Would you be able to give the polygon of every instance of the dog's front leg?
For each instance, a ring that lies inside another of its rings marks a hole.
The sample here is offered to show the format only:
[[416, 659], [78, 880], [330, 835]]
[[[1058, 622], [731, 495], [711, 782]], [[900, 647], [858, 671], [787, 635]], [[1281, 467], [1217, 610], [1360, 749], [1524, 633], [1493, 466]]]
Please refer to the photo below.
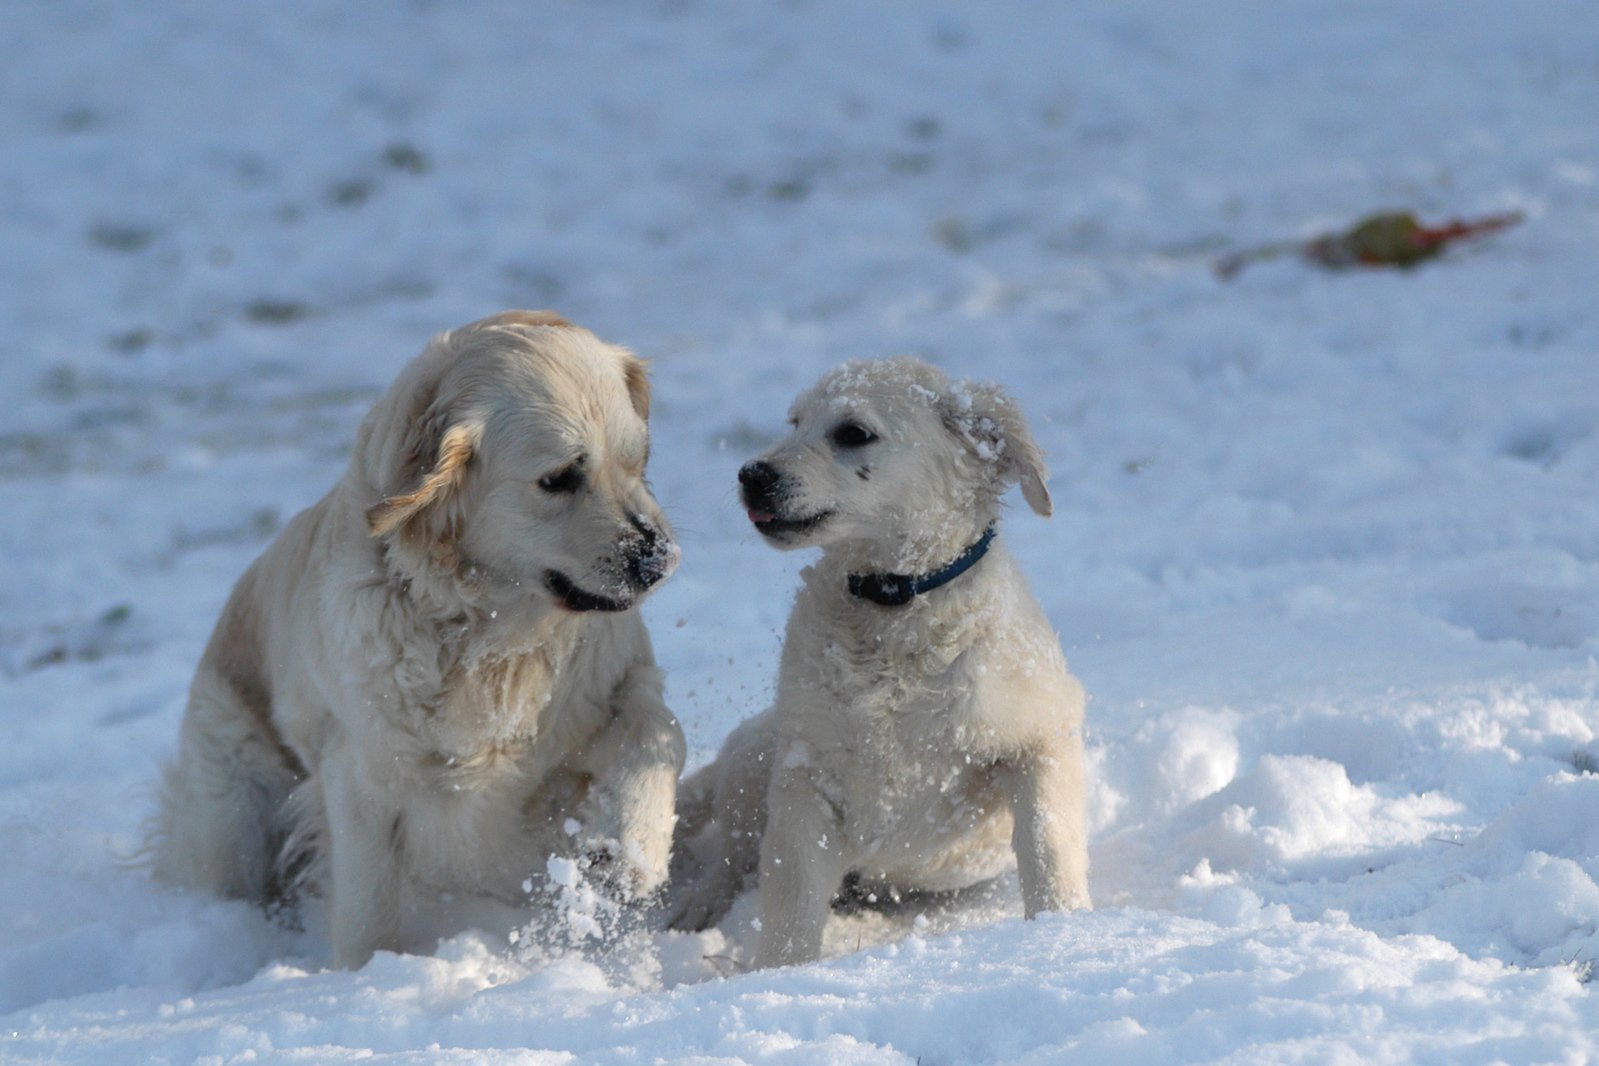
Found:
[[398, 950], [399, 870], [398, 856], [403, 845], [404, 828], [397, 813], [381, 800], [382, 791], [365, 782], [357, 754], [342, 745], [327, 753], [320, 774], [327, 819], [331, 939], [335, 966], [353, 969], [365, 964], [377, 949]]
[[1086, 835], [1083, 820], [1083, 763], [1080, 743], [1069, 743], [1059, 750], [1023, 756], [999, 767], [1011, 801], [1014, 821], [1013, 846], [1017, 860], [1026, 917], [1032, 918], [1042, 911], [1064, 911], [1091, 907], [1087, 881]]
[[660, 670], [641, 662], [630, 669], [613, 696], [614, 717], [592, 744], [585, 760], [594, 774], [594, 786], [581, 814], [586, 836], [597, 841], [617, 843], [619, 866], [612, 877], [630, 898], [642, 898], [658, 890], [667, 878], [673, 831], [677, 782], [686, 758], [686, 745], [680, 724], [664, 703]]
[[755, 964], [762, 968], [812, 961], [820, 957], [823, 935], [831, 901], [847, 871], [841, 815], [807, 767], [780, 766], [774, 773], [768, 797], [768, 824], [761, 848], [760, 874], [761, 938]]

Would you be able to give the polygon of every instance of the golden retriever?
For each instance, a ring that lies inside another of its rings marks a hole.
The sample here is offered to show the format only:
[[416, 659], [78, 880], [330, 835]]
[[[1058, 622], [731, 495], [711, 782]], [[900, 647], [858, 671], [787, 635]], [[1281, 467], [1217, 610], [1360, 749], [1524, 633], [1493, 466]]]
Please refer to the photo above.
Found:
[[1034, 511], [1052, 511], [1040, 451], [1017, 405], [995, 387], [959, 382], [912, 358], [844, 364], [799, 398], [791, 410], [792, 433], [739, 472], [743, 501], [761, 537], [779, 548], [821, 547], [821, 558], [806, 571], [786, 628], [775, 706], [737, 727], [714, 762], [684, 784], [680, 805], [681, 868], [696, 880], [680, 895], [674, 925], [699, 929], [718, 920], [758, 865], [760, 892], [759, 967], [817, 959], [830, 904], [846, 882], [861, 891], [951, 890], [994, 877], [1016, 859], [1026, 914], [1089, 907], [1084, 817], [1083, 690], [1069, 673], [1057, 638], [996, 532], [1001, 494], [1016, 481]]
[[645, 480], [649, 391], [643, 362], [550, 312], [506, 312], [439, 335], [404, 370], [362, 424], [348, 470], [323, 500], [296, 516], [236, 584], [193, 679], [176, 761], [166, 772], [152, 851], [159, 880], [271, 905], [305, 882], [325, 896], [334, 964], [358, 967], [376, 950], [412, 949], [406, 930], [467, 897], [525, 901], [522, 885], [553, 855], [594, 856], [627, 899], [650, 895], [666, 879], [676, 781], [685, 754], [681, 729], [667, 707], [637, 601], [675, 566], [679, 552]]

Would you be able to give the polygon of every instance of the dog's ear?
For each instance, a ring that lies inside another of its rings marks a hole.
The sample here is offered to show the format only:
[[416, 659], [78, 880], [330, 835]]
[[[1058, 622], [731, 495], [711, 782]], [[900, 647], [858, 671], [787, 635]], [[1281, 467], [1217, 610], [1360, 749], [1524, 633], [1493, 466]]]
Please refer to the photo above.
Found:
[[1001, 484], [1019, 483], [1024, 498], [1034, 511], [1048, 517], [1054, 507], [1047, 484], [1048, 474], [1042, 451], [1036, 442], [1025, 417], [1014, 400], [995, 384], [957, 383], [942, 399], [940, 406], [946, 425], [971, 448], [982, 462], [993, 464]]
[[629, 353], [624, 356], [623, 374], [628, 394], [633, 407], [642, 420], [648, 421], [650, 407], [651, 389], [648, 374], [648, 363]]
[[480, 420], [451, 421], [447, 413], [437, 409], [435, 405], [413, 420], [406, 433], [404, 469], [411, 488], [386, 497], [367, 509], [366, 516], [372, 537], [385, 536], [424, 512], [442, 503], [458, 490], [465, 479], [469, 462], [480, 446], [483, 428]]

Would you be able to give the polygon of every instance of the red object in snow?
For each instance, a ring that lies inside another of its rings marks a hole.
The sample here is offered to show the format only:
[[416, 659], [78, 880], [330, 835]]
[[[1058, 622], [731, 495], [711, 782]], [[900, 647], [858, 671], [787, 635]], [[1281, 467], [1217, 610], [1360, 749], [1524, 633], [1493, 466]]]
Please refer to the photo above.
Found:
[[1230, 278], [1251, 262], [1293, 253], [1332, 270], [1359, 266], [1408, 268], [1439, 254], [1451, 243], [1460, 239], [1482, 236], [1518, 223], [1524, 217], [1517, 211], [1470, 220], [1451, 220], [1432, 226], [1424, 225], [1410, 212], [1383, 212], [1365, 218], [1346, 231], [1320, 236], [1304, 242], [1285, 242], [1235, 253], [1216, 262], [1215, 269], [1219, 277]]

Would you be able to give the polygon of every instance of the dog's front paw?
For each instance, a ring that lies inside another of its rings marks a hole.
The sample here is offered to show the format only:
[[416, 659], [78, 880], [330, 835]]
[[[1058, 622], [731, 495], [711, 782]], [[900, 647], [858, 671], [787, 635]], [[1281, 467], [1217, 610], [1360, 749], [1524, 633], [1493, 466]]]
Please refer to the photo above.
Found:
[[613, 897], [628, 902], [640, 902], [656, 896], [664, 888], [668, 874], [667, 863], [664, 857], [652, 858], [646, 851], [631, 842], [612, 839], [599, 839], [583, 841], [583, 867], [587, 875]]

